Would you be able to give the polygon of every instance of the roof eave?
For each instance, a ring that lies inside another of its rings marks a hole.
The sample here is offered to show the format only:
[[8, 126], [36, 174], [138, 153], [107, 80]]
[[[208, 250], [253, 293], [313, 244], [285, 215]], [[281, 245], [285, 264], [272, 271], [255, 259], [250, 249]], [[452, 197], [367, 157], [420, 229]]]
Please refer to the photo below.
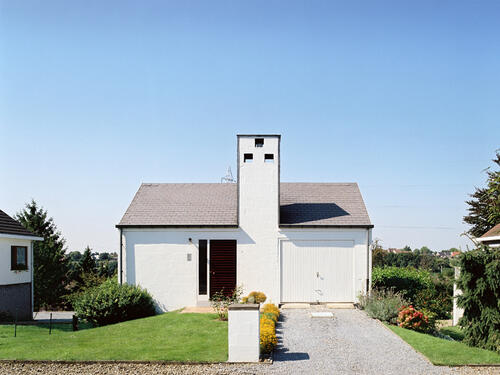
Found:
[[479, 242], [493, 241], [500, 240], [500, 235], [494, 235], [496, 236], [481, 237], [475, 239]]
[[126, 228], [145, 228], [143, 229], [152, 228], [238, 228], [238, 225], [234, 224], [214, 224], [210, 225], [192, 224], [167, 225], [160, 224], [158, 225], [151, 225], [147, 224], [147, 225], [124, 224], [118, 224], [114, 227], [121, 229]]
[[7, 238], [18, 239], [29, 240], [42, 241], [45, 239], [42, 237], [40, 237], [33, 234], [20, 234], [4, 233], [0, 233], [0, 238]]
[[317, 225], [303, 224], [280, 224], [279, 228], [358, 228], [369, 229], [374, 228], [374, 224], [369, 224], [349, 225], [339, 225], [341, 224], [333, 225], [323, 225], [315, 224]]

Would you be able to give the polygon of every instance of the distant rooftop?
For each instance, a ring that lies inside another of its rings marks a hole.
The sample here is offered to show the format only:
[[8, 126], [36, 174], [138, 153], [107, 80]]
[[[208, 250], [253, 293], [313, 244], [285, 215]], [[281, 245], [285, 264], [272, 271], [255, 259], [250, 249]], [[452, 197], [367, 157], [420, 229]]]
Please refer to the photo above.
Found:
[[18, 222], [1, 210], [0, 211], [0, 234], [7, 234], [25, 236], [32, 236], [30, 237], [36, 236], [35, 234], [25, 228]]
[[480, 237], [481, 238], [491, 237], [500, 236], [500, 223], [496, 225]]

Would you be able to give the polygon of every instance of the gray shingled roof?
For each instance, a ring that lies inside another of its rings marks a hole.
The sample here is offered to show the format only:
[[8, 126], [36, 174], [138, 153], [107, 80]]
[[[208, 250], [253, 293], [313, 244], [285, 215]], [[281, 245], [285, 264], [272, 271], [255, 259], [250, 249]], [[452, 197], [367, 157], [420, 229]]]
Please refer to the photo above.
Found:
[[[237, 226], [237, 184], [199, 183], [186, 184], [168, 183], [166, 184], [142, 184], [117, 227], [164, 226]], [[280, 226], [372, 226], [358, 187], [356, 183], [280, 183]]]
[[4, 234], [8, 234], [26, 236], [36, 236], [32, 232], [23, 227], [20, 223], [12, 218], [0, 209], [0, 233]]
[[357, 184], [355, 183], [280, 183], [280, 225], [285, 226], [299, 225], [338, 226], [372, 226], [363, 200]]

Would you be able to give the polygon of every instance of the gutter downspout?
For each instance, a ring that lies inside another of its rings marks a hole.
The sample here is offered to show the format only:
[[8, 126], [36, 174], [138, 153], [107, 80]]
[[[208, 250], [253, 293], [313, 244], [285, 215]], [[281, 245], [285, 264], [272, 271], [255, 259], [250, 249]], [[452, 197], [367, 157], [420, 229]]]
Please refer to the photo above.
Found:
[[119, 265], [120, 270], [119, 279], [119, 284], [122, 284], [123, 282], [123, 266], [122, 255], [123, 257], [122, 250], [123, 245], [122, 236], [122, 228], [119, 228], [120, 240], [119, 259], [120, 264]]
[[31, 240], [30, 251], [31, 249], [31, 317], [33, 320], [34, 304], [34, 258], [33, 260], [34, 254], [34, 242], [35, 241]]
[[371, 283], [371, 268], [370, 239], [370, 228], [367, 228], [367, 270], [366, 289], [366, 295], [368, 295], [370, 291]]

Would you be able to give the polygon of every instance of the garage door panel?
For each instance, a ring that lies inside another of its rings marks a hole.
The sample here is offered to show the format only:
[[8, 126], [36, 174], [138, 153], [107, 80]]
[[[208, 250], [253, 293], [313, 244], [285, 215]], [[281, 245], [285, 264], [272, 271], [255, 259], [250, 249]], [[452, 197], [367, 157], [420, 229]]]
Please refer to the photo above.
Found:
[[353, 302], [353, 263], [353, 241], [307, 241], [283, 241], [281, 250], [282, 270], [282, 302]]

